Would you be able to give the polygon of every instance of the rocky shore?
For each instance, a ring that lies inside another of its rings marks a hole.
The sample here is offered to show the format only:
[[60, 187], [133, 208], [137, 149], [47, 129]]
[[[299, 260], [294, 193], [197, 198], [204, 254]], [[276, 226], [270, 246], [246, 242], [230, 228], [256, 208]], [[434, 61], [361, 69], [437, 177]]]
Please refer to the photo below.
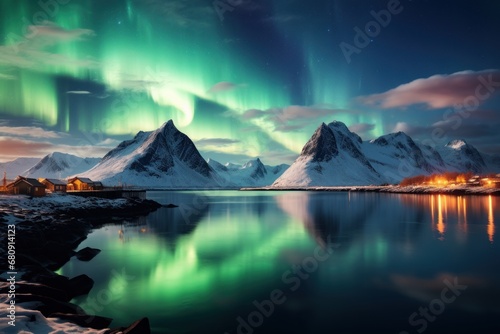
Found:
[[[52, 195], [42, 198], [30, 198], [22, 196], [0, 196], [0, 222], [3, 227], [0, 231], [0, 263], [1, 267], [0, 302], [7, 306], [14, 299], [16, 307], [16, 327], [10, 325], [8, 317], [0, 319], [0, 332], [17, 333], [21, 330], [36, 333], [42, 328], [47, 328], [43, 332], [52, 332], [47, 329], [67, 331], [78, 333], [150, 333], [148, 318], [140, 319], [126, 328], [109, 329], [112, 319], [88, 314], [78, 306], [69, 302], [74, 297], [87, 294], [92, 289], [94, 282], [88, 275], [82, 275], [70, 278], [54, 273], [73, 256], [82, 261], [88, 261], [98, 254], [100, 250], [87, 248], [76, 253], [74, 249], [84, 240], [89, 232], [94, 228], [124, 217], [133, 217], [145, 215], [161, 207], [159, 203], [149, 200], [83, 198], [69, 195]], [[15, 270], [9, 270], [7, 253], [8, 225], [15, 225]], [[7, 272], [15, 271], [15, 298], [8, 298], [12, 281], [7, 281], [10, 276]]]

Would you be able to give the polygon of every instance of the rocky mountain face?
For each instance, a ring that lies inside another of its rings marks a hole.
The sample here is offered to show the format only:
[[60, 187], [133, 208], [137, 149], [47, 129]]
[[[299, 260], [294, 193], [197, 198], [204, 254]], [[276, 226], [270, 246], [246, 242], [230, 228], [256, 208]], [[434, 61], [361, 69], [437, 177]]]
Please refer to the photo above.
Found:
[[307, 142], [298, 158], [284, 174], [274, 182], [273, 186], [280, 187], [328, 186], [341, 185], [351, 185], [374, 184], [383, 183], [383, 179], [379, 173], [365, 155], [362, 150], [362, 141], [360, 137], [350, 131], [342, 122], [333, 122], [327, 125], [323, 123], [315, 132], [309, 141]]

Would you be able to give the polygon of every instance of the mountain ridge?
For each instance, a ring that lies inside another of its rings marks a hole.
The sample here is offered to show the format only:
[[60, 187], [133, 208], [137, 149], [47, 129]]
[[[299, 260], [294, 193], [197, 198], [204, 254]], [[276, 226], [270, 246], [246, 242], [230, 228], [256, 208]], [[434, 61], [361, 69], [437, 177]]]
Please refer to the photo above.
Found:
[[362, 141], [358, 135], [349, 131], [343, 122], [335, 121], [327, 125], [323, 123], [318, 127], [304, 147], [300, 155], [286, 172], [273, 183], [273, 187], [335, 186], [375, 185], [389, 183], [399, 183], [403, 178], [419, 175], [426, 175], [448, 171], [484, 173], [496, 168], [500, 168], [499, 159], [490, 156], [487, 160], [493, 162], [489, 167], [479, 151], [474, 147], [463, 140], [455, 140], [442, 147], [435, 148], [418, 143], [404, 132], [398, 132], [384, 135], [369, 141]]

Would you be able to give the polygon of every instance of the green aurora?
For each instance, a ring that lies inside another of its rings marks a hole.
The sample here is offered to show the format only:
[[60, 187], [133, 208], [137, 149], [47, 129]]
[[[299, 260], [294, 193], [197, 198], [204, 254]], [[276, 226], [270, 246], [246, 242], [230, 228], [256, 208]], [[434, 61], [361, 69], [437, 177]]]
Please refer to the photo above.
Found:
[[[55, 6], [56, 1], [40, 2], [52, 4], [42, 6], [37, 2], [26, 0], [11, 0], [0, 3], [1, 12], [10, 12], [1, 23], [0, 32], [7, 37], [0, 60], [0, 107], [3, 114], [34, 119], [59, 131], [99, 132], [109, 135], [128, 135], [155, 129], [168, 119], [173, 119], [180, 129], [196, 139], [207, 138], [231, 138], [238, 142], [233, 145], [215, 148], [226, 153], [243, 153], [254, 157], [270, 147], [293, 154], [299, 152], [310, 133], [284, 132], [275, 131], [275, 124], [264, 118], [243, 122], [240, 116], [248, 109], [266, 110], [293, 105], [294, 98], [282, 79], [279, 70], [263, 67], [254, 51], [222, 38], [228, 26], [221, 24], [210, 6], [200, 6], [200, 15], [204, 15], [202, 20], [185, 23], [172, 21], [153, 12], [154, 6], [145, 6], [143, 1], [108, 1], [104, 4], [93, 1], [73, 1]], [[314, 91], [314, 103], [339, 108], [346, 107], [342, 91], [333, 89], [337, 83], [316, 77], [321, 70], [312, 65], [307, 69]], [[90, 83], [101, 86], [98, 93], [84, 88], [66, 89], [62, 82], [70, 80], [74, 86], [88, 87]], [[346, 113], [336, 118], [346, 121], [359, 121]], [[249, 128], [261, 135], [241, 136]], [[15, 67], [11, 59], [18, 59]]]

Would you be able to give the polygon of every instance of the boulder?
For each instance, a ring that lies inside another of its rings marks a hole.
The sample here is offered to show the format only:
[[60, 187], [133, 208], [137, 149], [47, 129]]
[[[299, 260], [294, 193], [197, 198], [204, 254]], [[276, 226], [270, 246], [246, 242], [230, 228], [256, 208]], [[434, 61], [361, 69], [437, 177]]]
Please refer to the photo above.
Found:
[[73, 278], [68, 281], [68, 292], [72, 298], [77, 296], [84, 295], [88, 294], [92, 288], [94, 284], [94, 281], [88, 276], [84, 274], [80, 275]]
[[79, 251], [75, 254], [76, 258], [81, 261], [89, 261], [95, 257], [95, 256], [101, 252], [101, 251], [102, 250], [88, 247], [85, 247], [85, 248]]

